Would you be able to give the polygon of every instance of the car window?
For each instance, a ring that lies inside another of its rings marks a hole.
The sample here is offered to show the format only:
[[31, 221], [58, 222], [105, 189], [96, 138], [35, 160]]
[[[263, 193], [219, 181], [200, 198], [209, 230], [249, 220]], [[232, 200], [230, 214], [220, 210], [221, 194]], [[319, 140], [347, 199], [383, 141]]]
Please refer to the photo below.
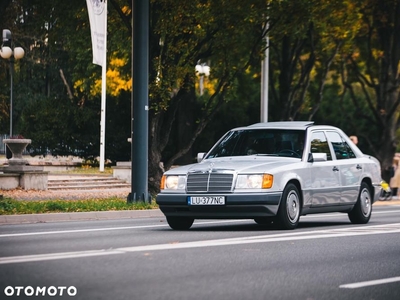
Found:
[[327, 134], [329, 140], [334, 150], [336, 158], [340, 160], [341, 159], [346, 159], [355, 158], [356, 156], [349, 145], [347, 144], [339, 133], [331, 131], [328, 131]]
[[210, 153], [209, 157], [213, 157], [232, 156], [234, 152], [234, 150], [238, 147], [236, 147], [239, 142], [240, 136], [240, 131], [231, 131], [226, 134], [220, 141], [218, 145], [213, 149], [212, 153]]
[[349, 155], [349, 158], [356, 158], [356, 154], [354, 152], [351, 148], [349, 144], [348, 143], [344, 141], [345, 146]]
[[311, 148], [311, 153], [326, 153], [327, 157], [327, 160], [332, 160], [332, 157], [328, 142], [324, 132], [313, 132], [311, 138], [311, 145], [310, 150]]
[[247, 129], [245, 130], [237, 130], [227, 133], [212, 150], [207, 157], [208, 158], [226, 156], [255, 155], [268, 155], [292, 157], [300, 158], [303, 153], [305, 134], [304, 130], [267, 129]]

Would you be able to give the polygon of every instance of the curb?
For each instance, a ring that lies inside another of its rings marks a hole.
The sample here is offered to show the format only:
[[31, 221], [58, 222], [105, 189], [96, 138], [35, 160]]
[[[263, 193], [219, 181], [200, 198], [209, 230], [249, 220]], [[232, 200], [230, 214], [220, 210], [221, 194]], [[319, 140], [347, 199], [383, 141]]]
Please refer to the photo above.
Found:
[[380, 200], [378, 201], [377, 201], [373, 204], [374, 206], [389, 205], [400, 205], [400, 200]]
[[11, 224], [43, 223], [52, 222], [58, 222], [86, 220], [108, 220], [126, 218], [143, 218], [162, 217], [164, 216], [159, 209], [152, 209], [150, 210], [133, 210], [111, 211], [84, 212], [70, 213], [54, 213], [34, 214], [12, 215], [0, 215], [0, 225]]

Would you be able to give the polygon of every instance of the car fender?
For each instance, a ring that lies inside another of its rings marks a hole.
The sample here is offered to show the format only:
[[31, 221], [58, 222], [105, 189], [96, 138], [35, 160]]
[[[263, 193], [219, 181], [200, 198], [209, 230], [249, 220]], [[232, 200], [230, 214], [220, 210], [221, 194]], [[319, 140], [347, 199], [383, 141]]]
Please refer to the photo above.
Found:
[[303, 188], [308, 184], [304, 181], [306, 181], [311, 178], [311, 173], [310, 169], [307, 168], [305, 169], [289, 172], [283, 175], [280, 180], [281, 184], [279, 186], [279, 190], [283, 192], [286, 186], [290, 183], [294, 183], [298, 186], [299, 192], [303, 202], [303, 206], [305, 204], [311, 203], [311, 194], [309, 190]]

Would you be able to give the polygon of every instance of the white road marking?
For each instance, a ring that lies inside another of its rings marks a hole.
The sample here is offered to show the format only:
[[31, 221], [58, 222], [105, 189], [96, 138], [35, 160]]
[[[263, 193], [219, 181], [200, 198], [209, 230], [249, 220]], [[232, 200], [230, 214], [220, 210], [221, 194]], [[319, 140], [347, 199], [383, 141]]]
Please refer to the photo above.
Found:
[[[20, 233], [4, 234], [0, 234], [0, 238], [7, 237], [31, 236], [36, 235], [62, 234], [71, 233], [91, 232], [104, 231], [125, 230], [138, 229], [150, 228], [165, 227], [169, 227], [169, 224], [161, 224], [157, 225], [140, 225], [136, 226], [114, 227], [98, 228], [84, 229], [70, 230], [54, 231], [38, 232]], [[240, 222], [249, 222], [249, 220], [224, 220], [220, 221], [195, 222], [196, 225], [209, 224], [227, 223]]]
[[368, 281], [353, 283], [340, 285], [339, 288], [343, 288], [352, 289], [364, 287], [369, 286], [384, 284], [400, 281], [400, 275], [399, 277], [395, 277], [382, 279]]
[[54, 231], [38, 232], [20, 233], [4, 234], [0, 234], [0, 238], [7, 237], [16, 237], [25, 236], [44, 235], [59, 234], [76, 233], [87, 232], [108, 231], [119, 230], [134, 229], [149, 228], [164, 227], [169, 226], [164, 224], [162, 225], [146, 225], [138, 226], [116, 227], [100, 228], [84, 229], [70, 230]]
[[123, 247], [114, 249], [107, 249], [58, 253], [4, 257], [0, 258], [0, 264], [5, 264], [29, 262], [44, 261], [60, 259], [67, 259], [94, 256], [99, 256], [117, 254], [123, 254], [133, 252], [185, 249], [234, 245], [274, 242], [301, 240], [344, 237], [379, 234], [400, 233], [400, 222], [393, 224], [336, 229], [324, 230], [309, 232], [298, 232], [266, 235], [247, 237], [230, 238], [177, 243], [172, 243], [151, 245], [127, 247]]
[[28, 255], [0, 258], [0, 264], [22, 263], [27, 262], [32, 262], [45, 261], [61, 259], [76, 258], [96, 256], [109, 255], [116, 254], [120, 254], [125, 253], [113, 248], [108, 250], [105, 249], [101, 250], [78, 251], [74, 252], [54, 253], [47, 254]]

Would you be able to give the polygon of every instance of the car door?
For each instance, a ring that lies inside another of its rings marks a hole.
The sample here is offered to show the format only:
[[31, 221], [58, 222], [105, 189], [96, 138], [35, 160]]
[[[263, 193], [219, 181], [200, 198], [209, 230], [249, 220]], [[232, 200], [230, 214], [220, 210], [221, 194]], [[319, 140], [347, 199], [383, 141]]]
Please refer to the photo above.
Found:
[[311, 153], [326, 153], [327, 161], [316, 161], [311, 164], [312, 196], [312, 207], [319, 207], [336, 205], [340, 205], [341, 192], [340, 189], [340, 175], [336, 160], [334, 160], [325, 133], [322, 131], [315, 131], [311, 133], [310, 148]]
[[362, 166], [361, 159], [357, 158], [355, 154], [351, 148], [339, 133], [335, 131], [327, 131], [326, 133], [330, 144], [331, 144], [335, 155], [337, 164], [336, 164], [339, 169], [340, 178], [341, 194], [341, 204], [345, 205], [348, 204], [354, 204], [357, 200], [360, 184], [362, 173]]

